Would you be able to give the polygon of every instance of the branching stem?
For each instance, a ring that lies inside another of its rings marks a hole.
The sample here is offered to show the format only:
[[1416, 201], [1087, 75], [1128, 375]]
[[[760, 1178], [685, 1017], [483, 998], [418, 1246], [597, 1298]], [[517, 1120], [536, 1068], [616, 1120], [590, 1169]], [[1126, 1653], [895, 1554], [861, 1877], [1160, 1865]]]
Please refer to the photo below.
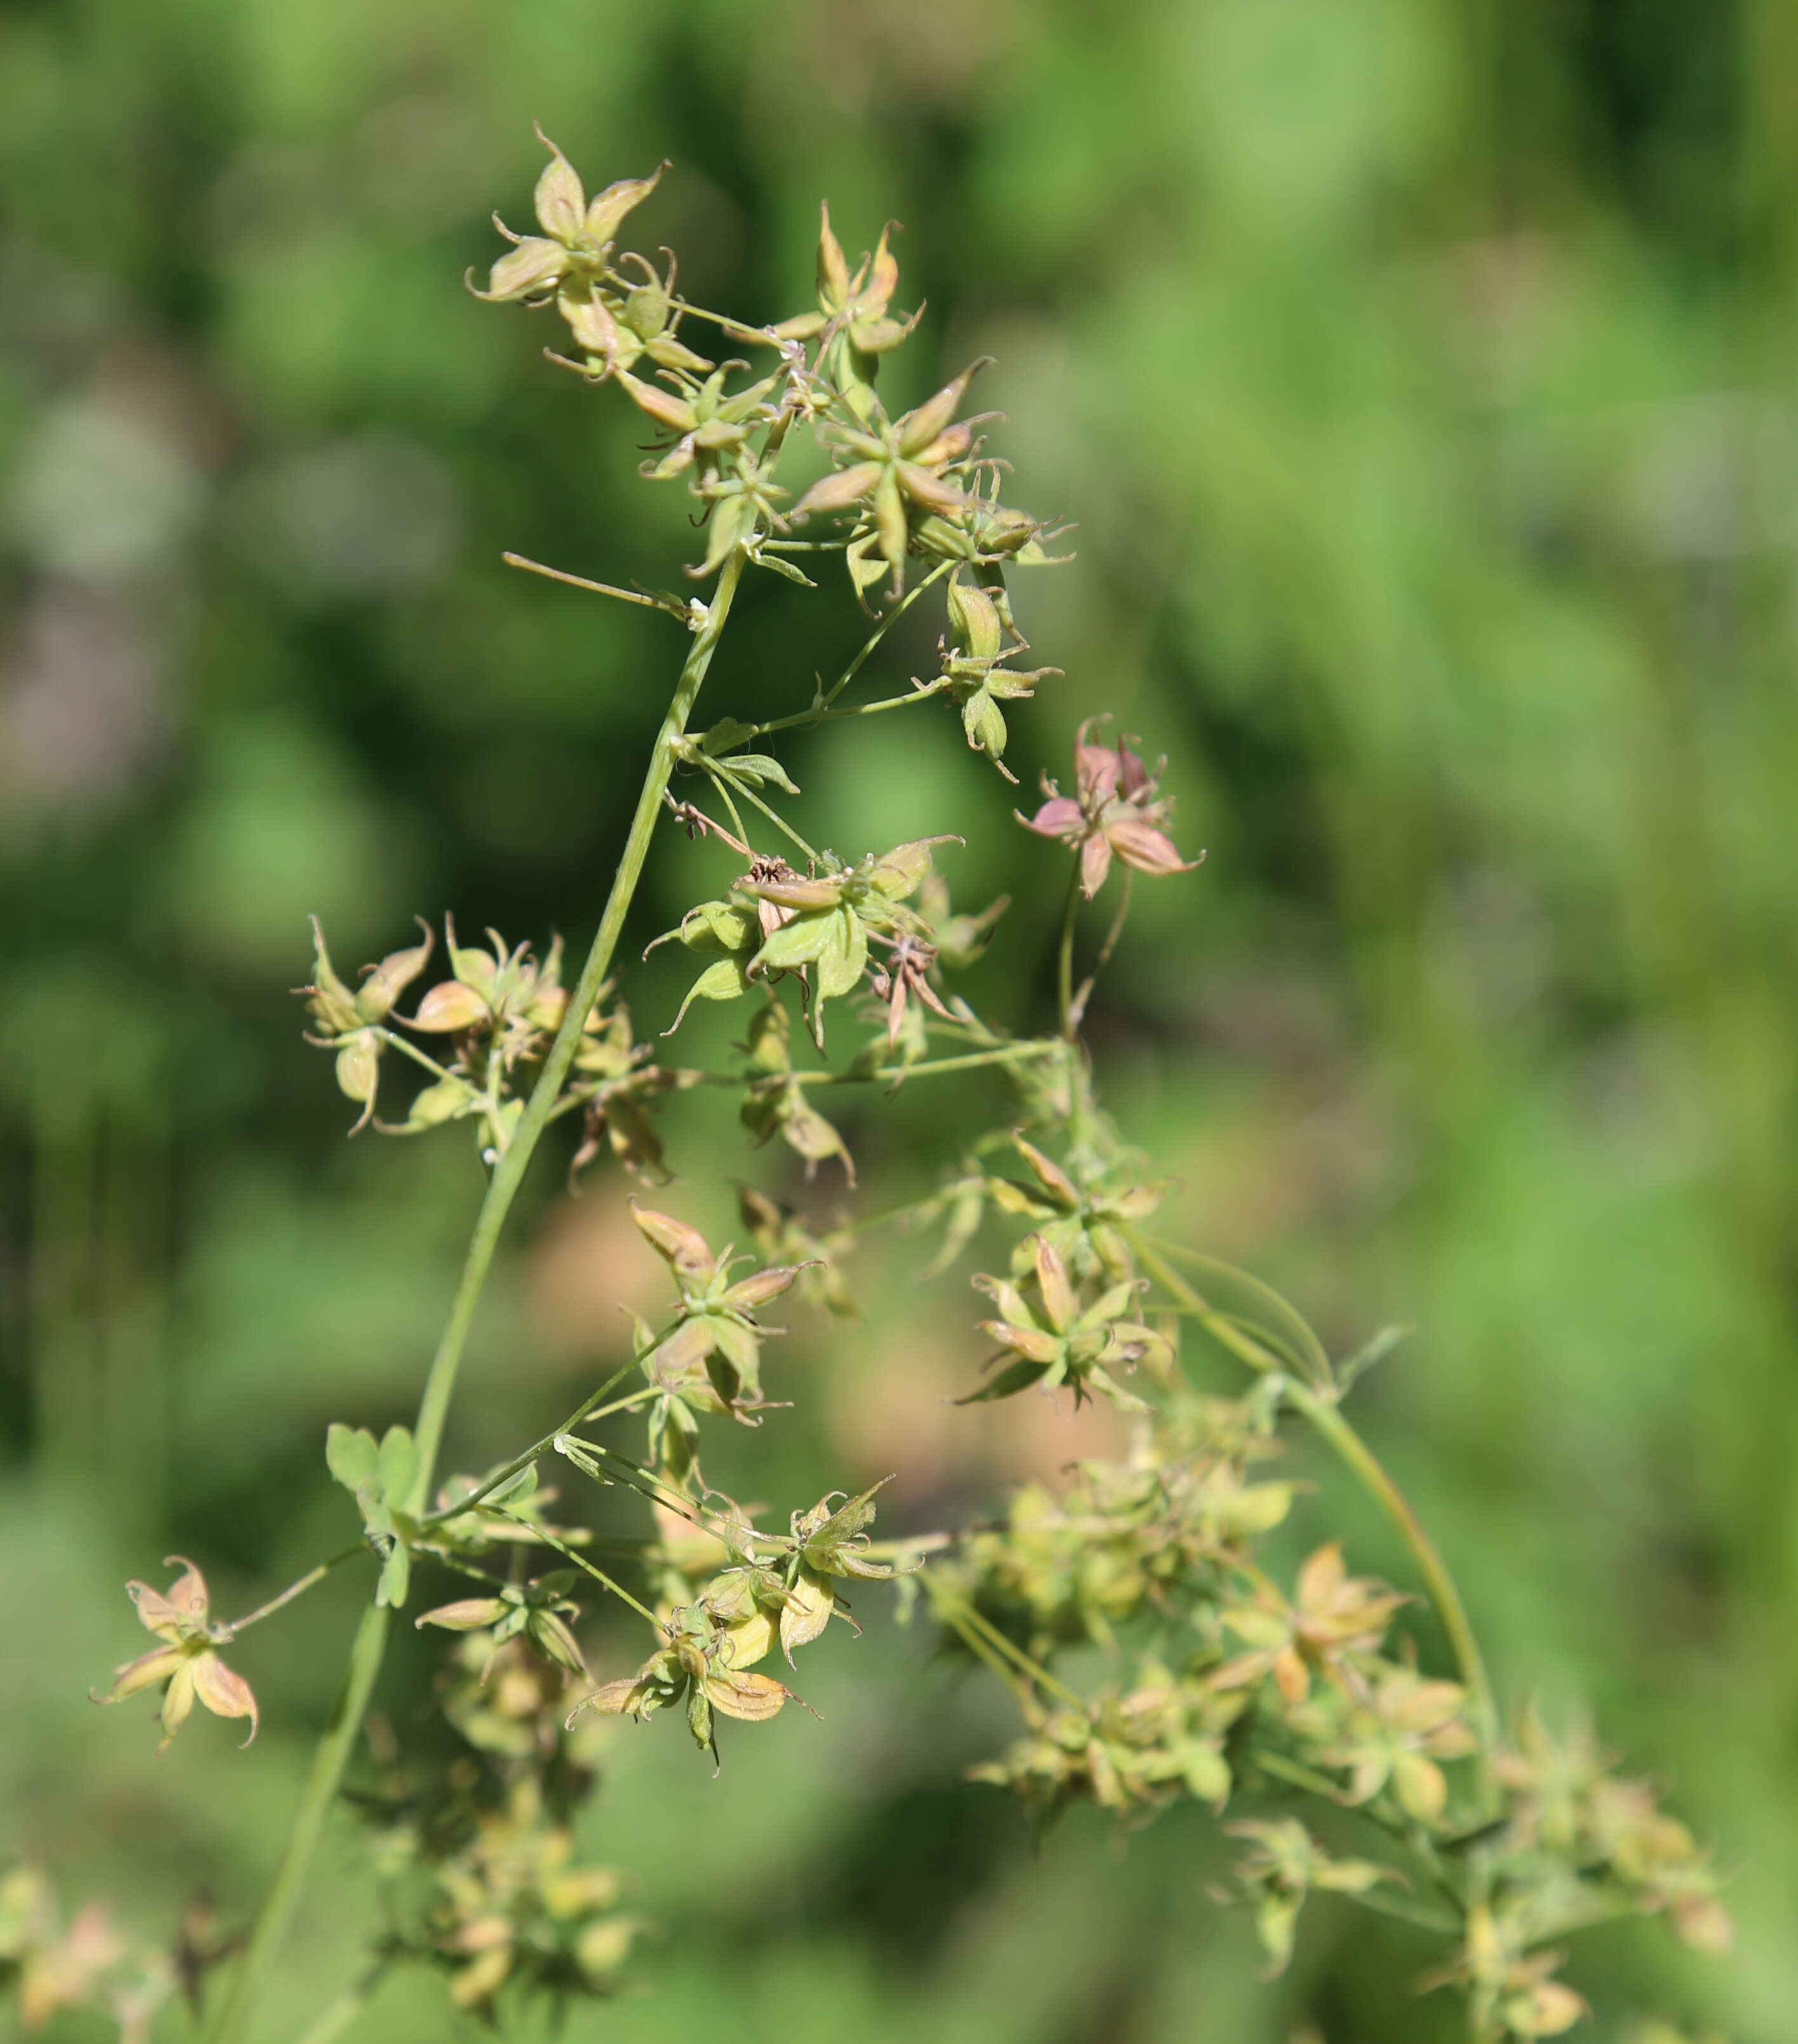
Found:
[[[419, 1470], [408, 1508], [417, 1516], [429, 1496], [449, 1404], [474, 1315], [503, 1225], [572, 1062], [583, 1028], [611, 962], [644, 864], [682, 737], [722, 633], [743, 571], [745, 555], [740, 546], [725, 562], [704, 621], [696, 633], [652, 749], [649, 766], [596, 936], [513, 1138], [495, 1165], [479, 1211], [447, 1322], [429, 1367], [415, 1426]], [[294, 1913], [317, 1842], [355, 1743], [383, 1658], [391, 1619], [385, 1607], [369, 1606], [354, 1640], [343, 1686], [319, 1742], [280, 1864], [255, 1920], [244, 1956], [216, 2004], [207, 2044], [235, 2044]]]

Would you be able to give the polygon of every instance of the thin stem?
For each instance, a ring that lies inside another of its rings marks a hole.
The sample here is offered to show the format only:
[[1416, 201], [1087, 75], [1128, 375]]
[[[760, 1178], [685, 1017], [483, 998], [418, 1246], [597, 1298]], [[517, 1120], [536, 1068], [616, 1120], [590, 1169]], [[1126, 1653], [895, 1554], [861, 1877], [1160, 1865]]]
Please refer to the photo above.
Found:
[[753, 727], [747, 737], [763, 738], [797, 728], [807, 728], [824, 722], [871, 716], [930, 701], [942, 692], [943, 684], [939, 679], [914, 689], [908, 694], [845, 708], [816, 708]]
[[420, 1469], [413, 1493], [414, 1508], [428, 1493], [448, 1405], [473, 1317], [501, 1229], [578, 1047], [585, 1024], [608, 970], [638, 882], [674, 765], [676, 748], [713, 655], [743, 574], [744, 555], [740, 547], [726, 562], [704, 627], [697, 634], [658, 736], [624, 850], [592, 947], [513, 1140], [495, 1167], [477, 1222], [451, 1315], [428, 1376], [416, 1429]]
[[634, 1365], [628, 1362], [612, 1374], [566, 1421], [494, 1472], [467, 1497], [424, 1516], [418, 1523], [423, 1531], [477, 1508], [483, 1500], [553, 1447], [556, 1440], [594, 1415], [594, 1408], [630, 1372]]
[[[1345, 1464], [1394, 1526], [1416, 1566], [1449, 1641], [1463, 1684], [1473, 1700], [1481, 1742], [1482, 1799], [1489, 1809], [1497, 1804], [1491, 1762], [1500, 1738], [1498, 1712], [1484, 1659], [1460, 1592], [1437, 1548], [1395, 1481], [1335, 1404], [1333, 1397], [1288, 1374], [1284, 1394]], [[1130, 1238], [1145, 1271], [1224, 1345], [1262, 1372], [1280, 1367], [1279, 1359], [1214, 1309], [1139, 1235]]]
[[[750, 736], [759, 737], [824, 720], [833, 714], [858, 714], [861, 712], [833, 713], [832, 707], [899, 619], [955, 564], [951, 561], [939, 563], [879, 620], [871, 633], [831, 687], [816, 696], [813, 704], [806, 711], [751, 728]], [[886, 708], [923, 698], [920, 695], [895, 698], [878, 706]]]
[[547, 1544], [589, 1575], [647, 1621], [665, 1639], [667, 1630], [655, 1614], [608, 1575], [597, 1568], [576, 1550], [548, 1534], [522, 1516], [513, 1513], [502, 1505], [493, 1508], [502, 1515], [528, 1527]]
[[[745, 782], [738, 782], [736, 791], [780, 831], [815, 866], [819, 862], [819, 855], [814, 848]], [[723, 790], [723, 782], [713, 763], [702, 758], [699, 763]]]
[[313, 1857], [362, 1724], [386, 1650], [393, 1616], [389, 1608], [371, 1603], [366, 1607], [351, 1647], [344, 1684], [313, 1754], [306, 1784], [277, 1872], [257, 1913], [244, 1954], [217, 2003], [206, 2034], [213, 2044], [221, 2044], [240, 2034], [257, 1990], [291, 1919]]
[[736, 809], [727, 778], [714, 772], [711, 776], [715, 789], [724, 804], [738, 840], [747, 847], [747, 835], [740, 814]]
[[1076, 923], [1081, 895], [1081, 866], [1077, 858], [1071, 874], [1064, 908], [1058, 955], [1058, 1005], [1062, 1036], [1070, 1043], [1074, 1040], [1078, 1026], [1073, 1005], [1072, 965]]
[[[429, 1495], [449, 1404], [475, 1312], [505, 1220], [551, 1112], [609, 965], [637, 886], [682, 736], [720, 640], [743, 571], [746, 555], [740, 546], [725, 563], [706, 617], [694, 637], [656, 739], [627, 840], [591, 948], [513, 1139], [495, 1166], [480, 1208], [449, 1316], [428, 1373], [415, 1427], [419, 1469], [408, 1508], [416, 1516]], [[208, 2032], [209, 2044], [229, 2044], [240, 2035], [275, 1950], [284, 1936], [363, 1719], [385, 1651], [391, 1620], [386, 1608], [371, 1604], [355, 1637], [344, 1686], [320, 1742], [279, 1867], [255, 1919], [244, 1955], [219, 2000]]]
[[1483, 1657], [1459, 1591], [1434, 1543], [1396, 1482], [1335, 1404], [1309, 1387], [1289, 1379], [1286, 1396], [1356, 1477], [1393, 1523], [1412, 1556], [1449, 1639], [1462, 1678], [1473, 1700], [1481, 1742], [1481, 1769], [1485, 1801], [1496, 1808], [1490, 1761], [1500, 1738], [1498, 1714]]
[[619, 1412], [631, 1409], [647, 1400], [663, 1395], [659, 1386], [648, 1385], [585, 1414], [583, 1423], [601, 1420]]
[[370, 1552], [366, 1539], [359, 1539], [315, 1566], [271, 1599], [241, 1618], [229, 1623], [222, 1630], [232, 1639], [251, 1626], [260, 1622], [298, 1597], [343, 1563]]
[[947, 1590], [932, 1585], [927, 1573], [923, 1580], [934, 1608], [946, 1608], [959, 1615], [956, 1629], [960, 1630], [963, 1623], [974, 1627], [995, 1650], [1006, 1657], [1031, 1681], [1081, 1712], [1088, 1709], [1087, 1700], [1072, 1690], [1020, 1649], [970, 1604]]
[[956, 1073], [1000, 1063], [1020, 1061], [1057, 1053], [1058, 1044], [1028, 1043], [990, 1051], [921, 1062], [912, 1065], [834, 1071], [821, 1070], [797, 1072], [792, 1075], [806, 1085], [872, 1082]]
[[997, 1678], [1010, 1689], [1028, 1718], [1032, 1695], [1024, 1679], [996, 1653], [966, 1622], [966, 1608], [946, 1601], [932, 1606], [946, 1623], [956, 1631], [967, 1646]]
[[451, 1076], [449, 1071], [406, 1038], [385, 1027], [376, 1027], [372, 1032], [384, 1045], [397, 1051], [441, 1081]]
[[[1305, 1374], [1319, 1390], [1339, 1398], [1342, 1389], [1326, 1349], [1303, 1316], [1275, 1289], [1251, 1274], [1181, 1243], [1157, 1239], [1154, 1246], [1207, 1274], [1241, 1288], [1253, 1297], [1283, 1331], [1284, 1339], [1271, 1327], [1262, 1326], [1254, 1330], [1266, 1343], [1274, 1343], [1277, 1351], [1289, 1339], [1291, 1348], [1281, 1361]], [[1240, 1316], [1230, 1316], [1240, 1324]]]
[[1119, 904], [1110, 927], [1091, 968], [1070, 1003], [1070, 1017], [1074, 1029], [1079, 1028], [1098, 978], [1109, 961], [1124, 928], [1131, 902], [1133, 870], [1124, 868]]
[[1350, 1804], [1339, 1786], [1312, 1769], [1258, 1744], [1252, 1750], [1253, 1763], [1262, 1770], [1323, 1801], [1331, 1803], [1365, 1821], [1408, 1853], [1420, 1864], [1431, 1884], [1457, 1913], [1454, 1918], [1434, 1927], [1450, 1931], [1458, 1929], [1465, 1918], [1466, 1901], [1448, 1880], [1443, 1864], [1425, 1836], [1395, 1823], [1369, 1803]]
[[640, 591], [627, 590], [555, 568], [508, 551], [501, 555], [504, 563], [571, 586], [683, 618], [686, 614], [685, 608]]
[[962, 1535], [947, 1531], [937, 1531], [905, 1538], [870, 1541], [858, 1551], [866, 1558], [901, 1558], [941, 1552], [957, 1544]]

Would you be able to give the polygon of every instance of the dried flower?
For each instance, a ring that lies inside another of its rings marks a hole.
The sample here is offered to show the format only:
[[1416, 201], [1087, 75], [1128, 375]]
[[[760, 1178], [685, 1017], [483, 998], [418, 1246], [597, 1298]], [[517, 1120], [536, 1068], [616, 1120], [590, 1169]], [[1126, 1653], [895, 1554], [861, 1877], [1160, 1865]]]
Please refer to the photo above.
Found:
[[112, 1690], [93, 1700], [110, 1704], [159, 1684], [166, 1684], [160, 1716], [163, 1734], [159, 1750], [165, 1750], [186, 1719], [196, 1700], [215, 1716], [250, 1719], [245, 1746], [254, 1739], [258, 1724], [257, 1705], [248, 1682], [220, 1661], [217, 1650], [231, 1641], [229, 1628], [210, 1623], [207, 1585], [198, 1568], [181, 1557], [171, 1556], [164, 1566], [180, 1566], [183, 1572], [165, 1594], [136, 1579], [126, 1585], [142, 1623], [164, 1644], [120, 1667]]
[[587, 202], [579, 176], [555, 144], [538, 129], [538, 137], [551, 156], [538, 180], [532, 203], [542, 236], [519, 236], [495, 218], [495, 225], [514, 247], [491, 267], [487, 290], [474, 294], [491, 302], [544, 302], [560, 290], [591, 286], [604, 277], [611, 248], [624, 218], [652, 193], [667, 166], [664, 163], [647, 178], [619, 180]]
[[1152, 774], [1126, 741], [1116, 749], [1093, 744], [1087, 736], [1099, 718], [1083, 721], [1077, 736], [1075, 751], [1076, 795], [1062, 797], [1055, 783], [1044, 778], [1045, 801], [1033, 817], [1018, 819], [1042, 836], [1059, 839], [1079, 851], [1081, 891], [1090, 900], [1108, 876], [1113, 853], [1135, 870], [1154, 877], [1193, 869], [1203, 860], [1185, 862], [1162, 826], [1171, 813], [1172, 801], [1158, 796], [1161, 764]]
[[973, 445], [973, 422], [952, 423], [970, 381], [985, 361], [975, 362], [920, 405], [890, 422], [871, 399], [865, 430], [841, 425], [835, 429], [836, 450], [855, 459], [810, 487], [793, 509], [795, 520], [819, 511], [840, 512], [861, 505], [870, 524], [873, 541], [889, 571], [895, 596], [903, 587], [904, 563], [910, 537], [908, 509], [952, 519], [969, 507], [968, 493], [946, 479], [946, 473], [966, 459]]

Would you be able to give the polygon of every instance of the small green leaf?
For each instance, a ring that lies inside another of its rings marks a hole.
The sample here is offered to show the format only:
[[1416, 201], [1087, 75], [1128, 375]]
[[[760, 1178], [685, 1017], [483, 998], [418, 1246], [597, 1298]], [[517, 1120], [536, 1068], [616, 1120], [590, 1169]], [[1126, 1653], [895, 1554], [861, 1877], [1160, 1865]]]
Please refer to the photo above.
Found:
[[776, 759], [765, 754], [743, 753], [717, 763], [713, 770], [718, 775], [733, 782], [750, 784], [757, 786], [770, 781], [788, 793], [797, 796], [801, 792]]
[[709, 967], [692, 986], [666, 1034], [670, 1034], [678, 1028], [694, 1000], [721, 1001], [737, 998], [749, 990], [744, 962], [734, 957], [726, 957]]
[[980, 1402], [992, 1402], [1016, 1395], [1041, 1380], [1049, 1366], [1024, 1357], [999, 1372], [978, 1390], [954, 1402], [960, 1406]]
[[819, 953], [817, 992], [820, 1000], [843, 997], [855, 990], [866, 967], [868, 947], [865, 927], [852, 910], [845, 907], [832, 912], [833, 928], [828, 945]]
[[755, 564], [773, 571], [805, 588], [815, 589], [819, 586], [800, 570], [795, 564], [780, 555], [767, 553], [758, 549], [749, 556]]
[[376, 1473], [379, 1452], [373, 1434], [366, 1429], [351, 1427], [340, 1423], [332, 1423], [327, 1430], [326, 1462], [335, 1481], [354, 1494]]
[[378, 1471], [387, 1500], [403, 1508], [409, 1501], [418, 1470], [418, 1455], [412, 1435], [407, 1428], [398, 1425], [390, 1427], [381, 1443], [378, 1452]]
[[705, 754], [715, 758], [744, 743], [752, 734], [753, 728], [733, 717], [726, 717], [706, 731], [700, 739], [700, 747]]

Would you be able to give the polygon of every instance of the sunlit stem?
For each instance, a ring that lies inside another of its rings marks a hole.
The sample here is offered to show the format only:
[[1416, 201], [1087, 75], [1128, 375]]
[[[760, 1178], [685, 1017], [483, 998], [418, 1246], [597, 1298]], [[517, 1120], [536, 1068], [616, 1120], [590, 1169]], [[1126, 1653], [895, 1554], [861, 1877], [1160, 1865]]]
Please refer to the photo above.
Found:
[[470, 1326], [503, 1224], [578, 1048], [586, 1020], [607, 973], [644, 864], [686, 723], [721, 635], [743, 572], [744, 556], [740, 547], [725, 563], [704, 626], [697, 634], [656, 740], [624, 850], [595, 938], [513, 1140], [496, 1166], [479, 1215], [450, 1319], [427, 1379], [416, 1430], [419, 1462], [413, 1508], [428, 1494], [442, 1431]]
[[659, 1386], [647, 1385], [623, 1397], [597, 1408], [583, 1416], [583, 1424], [603, 1419], [620, 1412], [632, 1409], [647, 1400], [662, 1395]]
[[[503, 1224], [554, 1106], [610, 962], [638, 882], [686, 724], [725, 625], [745, 565], [740, 546], [727, 559], [703, 623], [695, 635], [657, 737], [624, 849], [592, 947], [513, 1140], [495, 1166], [481, 1206], [451, 1308], [427, 1376], [414, 1431], [419, 1468], [408, 1508], [416, 1515], [429, 1496], [445, 1420], [467, 1340]], [[207, 2034], [209, 2044], [235, 2044], [286, 1929], [359, 1729], [383, 1658], [391, 1619], [385, 1607], [370, 1605], [356, 1633], [341, 1691], [321, 1738], [279, 1866], [255, 1920], [244, 1956], [217, 2002]]]
[[642, 607], [651, 608], [682, 619], [687, 615], [686, 609], [664, 599], [637, 590], [624, 589], [548, 566], [508, 551], [500, 557], [505, 564], [570, 586]]
[[1308, 1420], [1361, 1484], [1394, 1527], [1416, 1565], [1450, 1646], [1462, 1681], [1472, 1700], [1481, 1743], [1480, 1762], [1482, 1799], [1489, 1809], [1497, 1807], [1492, 1760], [1500, 1739], [1498, 1714], [1484, 1659], [1460, 1592], [1435, 1546], [1396, 1482], [1329, 1397], [1285, 1371], [1281, 1358], [1214, 1308], [1148, 1243], [1132, 1231], [1131, 1242], [1147, 1274], [1217, 1340], [1258, 1372], [1279, 1371], [1284, 1378], [1284, 1397]]
[[814, 708], [755, 727], [749, 736], [758, 738], [826, 722], [874, 716], [931, 701], [941, 693], [945, 684], [939, 677], [904, 694], [845, 708]]
[[378, 1027], [372, 1032], [385, 1046], [393, 1048], [440, 1081], [452, 1076], [448, 1071], [411, 1041], [389, 1028]]

